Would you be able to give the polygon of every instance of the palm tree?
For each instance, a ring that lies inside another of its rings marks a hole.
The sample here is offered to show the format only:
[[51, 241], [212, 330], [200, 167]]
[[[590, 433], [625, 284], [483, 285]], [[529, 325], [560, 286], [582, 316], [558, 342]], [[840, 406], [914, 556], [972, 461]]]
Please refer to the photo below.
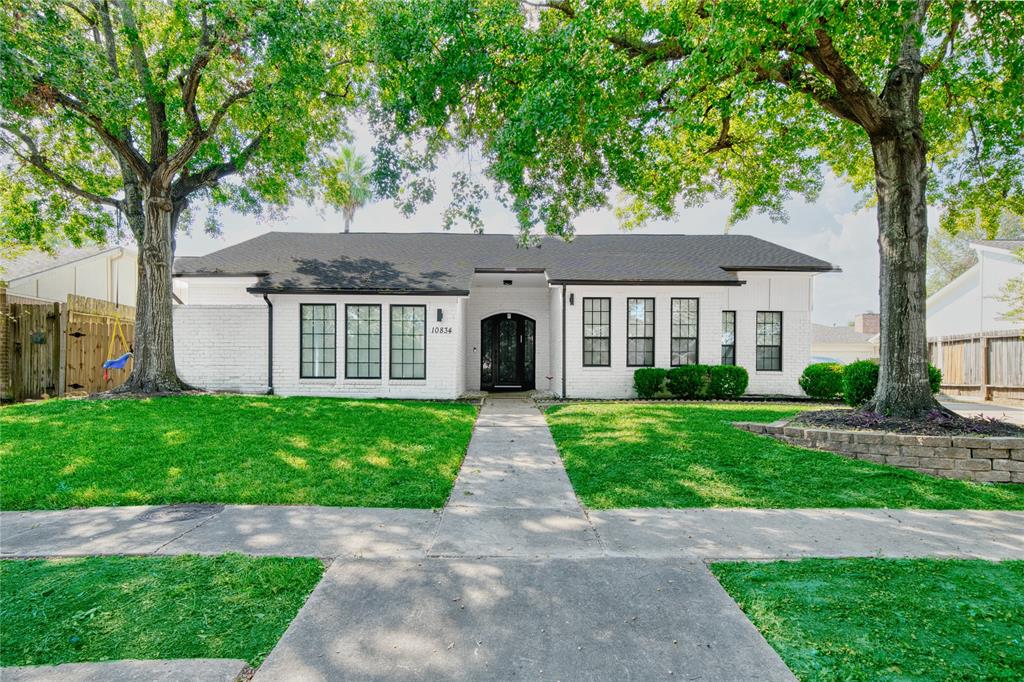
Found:
[[344, 147], [326, 170], [325, 185], [325, 200], [330, 204], [341, 209], [345, 224], [344, 232], [348, 233], [356, 211], [370, 201], [373, 195], [370, 170], [365, 157], [358, 155], [352, 147]]

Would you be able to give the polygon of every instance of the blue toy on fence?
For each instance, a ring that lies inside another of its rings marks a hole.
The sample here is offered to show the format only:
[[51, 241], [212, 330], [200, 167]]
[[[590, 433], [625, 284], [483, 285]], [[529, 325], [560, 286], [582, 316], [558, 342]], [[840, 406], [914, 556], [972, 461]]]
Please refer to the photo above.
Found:
[[110, 381], [109, 369], [124, 369], [133, 355], [131, 348], [126, 339], [119, 318], [115, 318], [114, 330], [112, 332], [108, 352], [108, 356], [113, 355], [115, 340], [119, 339], [123, 347], [128, 351], [116, 358], [109, 359], [103, 363], [104, 372], [103, 376], [105, 381]]

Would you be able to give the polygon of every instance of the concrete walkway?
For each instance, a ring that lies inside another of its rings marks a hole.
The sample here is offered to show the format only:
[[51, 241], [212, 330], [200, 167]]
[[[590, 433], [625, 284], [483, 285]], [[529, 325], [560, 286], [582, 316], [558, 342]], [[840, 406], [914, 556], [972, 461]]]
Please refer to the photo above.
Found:
[[249, 667], [245, 661], [229, 659], [180, 659], [176, 660], [133, 660], [87, 663], [72, 663], [49, 666], [32, 666], [10, 667], [0, 669], [0, 678], [5, 682], [235, 682], [243, 679]]

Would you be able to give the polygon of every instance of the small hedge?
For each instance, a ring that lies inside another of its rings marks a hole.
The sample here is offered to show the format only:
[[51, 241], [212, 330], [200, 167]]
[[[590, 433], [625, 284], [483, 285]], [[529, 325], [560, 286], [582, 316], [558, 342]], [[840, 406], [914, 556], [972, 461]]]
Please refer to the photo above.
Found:
[[832, 400], [844, 397], [844, 365], [837, 363], [824, 362], [812, 364], [806, 367], [798, 381], [801, 388], [809, 397], [822, 400]]
[[[879, 377], [879, 366], [877, 361], [868, 360], [854, 362], [846, 366], [843, 376], [843, 396], [846, 403], [854, 407], [862, 405], [871, 399], [876, 389]], [[930, 389], [933, 394], [938, 393], [941, 387], [942, 375], [941, 370], [929, 364], [928, 368]]]
[[746, 370], [742, 367], [727, 365], [684, 365], [675, 367], [667, 371], [659, 368], [641, 368], [634, 371], [634, 387], [639, 398], [648, 399], [655, 397], [664, 390], [669, 391], [673, 398], [690, 400], [697, 399], [728, 399], [740, 397], [746, 390], [749, 378]]
[[670, 369], [667, 374], [667, 388], [674, 398], [691, 400], [709, 397], [710, 378], [707, 365], [682, 365]]
[[742, 395], [746, 390], [749, 378], [746, 370], [742, 367], [731, 365], [714, 365], [709, 367], [710, 380], [709, 385], [709, 395], [714, 398], [736, 398]]
[[634, 375], [634, 388], [639, 398], [646, 399], [652, 398], [662, 390], [666, 379], [667, 371], [661, 368], [646, 367], [635, 370]]

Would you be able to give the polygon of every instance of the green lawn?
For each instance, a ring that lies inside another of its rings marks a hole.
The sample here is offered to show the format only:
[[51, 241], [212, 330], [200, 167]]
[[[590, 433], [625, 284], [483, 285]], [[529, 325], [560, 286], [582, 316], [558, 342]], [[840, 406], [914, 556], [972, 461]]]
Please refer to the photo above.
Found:
[[711, 570], [796, 675], [803, 680], [1019, 680], [1024, 672], [1024, 561], [998, 563], [972, 560], [808, 559], [796, 562], [713, 564]]
[[204, 395], [142, 400], [55, 400], [4, 407], [0, 414], [0, 508], [8, 510], [45, 509], [114, 505], [183, 503], [303, 504], [312, 505], [432, 508], [444, 505], [471, 435], [477, 409], [470, 404], [250, 396]]
[[0, 561], [0, 666], [33, 665], [126, 659], [236, 658], [257, 666], [273, 647], [321, 577], [323, 566], [317, 559], [254, 558], [235, 555], [211, 557], [102, 557], [81, 559]]
[[800, 408], [790, 405], [713, 403], [709, 404], [575, 404], [556, 406], [547, 411], [547, 419], [577, 495], [591, 508], [670, 507], [753, 507], [758, 508], [849, 507], [952, 509], [1024, 509], [1024, 485], [989, 485], [934, 478], [908, 470], [844, 458], [833, 454], [799, 448], [734, 428], [731, 421], [772, 421], [795, 414]]

